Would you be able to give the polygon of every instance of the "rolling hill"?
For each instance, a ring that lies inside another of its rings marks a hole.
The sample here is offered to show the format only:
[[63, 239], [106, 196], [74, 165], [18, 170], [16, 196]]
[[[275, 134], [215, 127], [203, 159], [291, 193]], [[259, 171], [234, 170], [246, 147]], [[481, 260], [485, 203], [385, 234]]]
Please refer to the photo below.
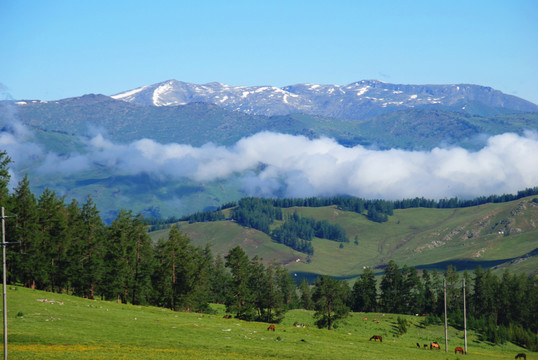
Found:
[[[448, 264], [454, 264], [459, 271], [472, 270], [479, 265], [497, 271], [525, 272], [538, 275], [538, 230], [536, 222], [538, 215], [538, 197], [534, 196], [504, 203], [491, 203], [467, 208], [445, 209], [414, 208], [394, 211], [388, 222], [378, 223], [368, 220], [364, 215], [341, 210], [333, 206], [316, 208], [304, 207], [284, 209], [288, 214], [296, 211], [302, 216], [328, 221], [344, 228], [350, 241], [340, 248], [338, 243], [318, 238], [313, 239], [314, 254], [309, 256], [272, 241], [269, 236], [256, 230], [243, 227], [232, 221], [205, 222], [189, 224], [185, 222], [179, 223], [181, 230], [189, 236], [194, 244], [201, 246], [210, 243], [215, 253], [225, 255], [229, 249], [239, 245], [251, 256], [258, 255], [268, 263], [282, 264], [291, 272], [301, 277], [324, 274], [351, 279], [361, 274], [364, 267], [371, 267], [380, 272], [391, 259], [402, 265], [414, 266], [418, 269], [434, 269], [445, 271]], [[167, 229], [149, 233], [154, 240], [167, 236]]]

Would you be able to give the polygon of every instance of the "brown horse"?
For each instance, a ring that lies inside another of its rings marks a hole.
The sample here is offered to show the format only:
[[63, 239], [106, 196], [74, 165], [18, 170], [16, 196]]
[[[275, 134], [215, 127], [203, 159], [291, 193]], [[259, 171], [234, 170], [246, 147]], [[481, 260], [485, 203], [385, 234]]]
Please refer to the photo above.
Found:
[[438, 350], [440, 350], [440, 345], [436, 342], [432, 342], [430, 345], [430, 350], [433, 350], [431, 349], [436, 348]]
[[224, 315], [223, 318], [227, 319], [231, 319], [233, 317], [230, 315]]
[[464, 352], [463, 348], [459, 347], [456, 347], [455, 350], [455, 354], [459, 353], [458, 352], [463, 355], [464, 353]]
[[369, 340], [370, 342], [373, 338], [376, 342], [379, 338], [380, 342], [382, 342], [382, 336], [376, 335], [372, 336]]
[[275, 325], [270, 325], [267, 329], [268, 332], [270, 330], [275, 331]]
[[526, 354], [524, 353], [520, 353], [516, 355], [515, 358], [516, 359], [521, 358], [526, 360]]

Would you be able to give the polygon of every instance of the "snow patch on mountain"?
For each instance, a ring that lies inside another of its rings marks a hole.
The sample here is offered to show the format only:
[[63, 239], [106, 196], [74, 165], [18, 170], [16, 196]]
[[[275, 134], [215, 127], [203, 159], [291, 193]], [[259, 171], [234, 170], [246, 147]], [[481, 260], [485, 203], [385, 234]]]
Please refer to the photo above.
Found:
[[157, 84], [142, 87], [111, 96], [112, 98], [143, 105], [164, 106], [176, 106], [196, 102], [212, 103], [226, 109], [268, 116], [301, 113], [351, 119], [362, 119], [391, 111], [432, 105], [461, 108], [463, 102], [478, 102], [493, 107], [513, 109], [519, 111], [538, 112], [538, 106], [519, 98], [504, 94], [488, 87], [467, 84], [449, 85], [414, 85], [392, 84], [374, 80], [364, 80], [345, 85], [297, 84], [280, 88], [272, 86], [232, 86], [214, 82], [201, 85], [171, 80]]
[[118, 100], [124, 100], [129, 101], [127, 98], [131, 97], [147, 88], [149, 88], [149, 86], [145, 86], [138, 88], [111, 96], [111, 98]]

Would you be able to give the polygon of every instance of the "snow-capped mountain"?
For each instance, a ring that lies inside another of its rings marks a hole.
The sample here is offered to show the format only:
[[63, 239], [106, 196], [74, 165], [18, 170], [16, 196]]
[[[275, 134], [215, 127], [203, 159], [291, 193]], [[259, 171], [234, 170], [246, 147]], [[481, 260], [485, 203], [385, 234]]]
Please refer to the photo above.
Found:
[[437, 107], [465, 111], [467, 107], [484, 107], [502, 109], [510, 111], [538, 112], [538, 105], [488, 87], [467, 84], [447, 85], [411, 85], [391, 84], [373, 80], [365, 80], [345, 85], [297, 84], [280, 88], [269, 86], [231, 86], [219, 83], [210, 83], [201, 85], [171, 80], [139, 88], [114, 95], [112, 98], [146, 106], [174, 106], [197, 102], [211, 103], [226, 109], [261, 115], [284, 115], [292, 113], [302, 113], [349, 119], [362, 119], [381, 114], [408, 108]]

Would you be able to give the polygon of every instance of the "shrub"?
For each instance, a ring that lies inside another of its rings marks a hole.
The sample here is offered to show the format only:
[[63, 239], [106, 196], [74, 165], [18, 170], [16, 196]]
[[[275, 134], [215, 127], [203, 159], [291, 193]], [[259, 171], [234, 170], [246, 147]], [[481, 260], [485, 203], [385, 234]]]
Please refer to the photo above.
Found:
[[407, 320], [399, 316], [397, 318], [397, 329], [398, 335], [402, 335], [406, 333], [408, 324]]

